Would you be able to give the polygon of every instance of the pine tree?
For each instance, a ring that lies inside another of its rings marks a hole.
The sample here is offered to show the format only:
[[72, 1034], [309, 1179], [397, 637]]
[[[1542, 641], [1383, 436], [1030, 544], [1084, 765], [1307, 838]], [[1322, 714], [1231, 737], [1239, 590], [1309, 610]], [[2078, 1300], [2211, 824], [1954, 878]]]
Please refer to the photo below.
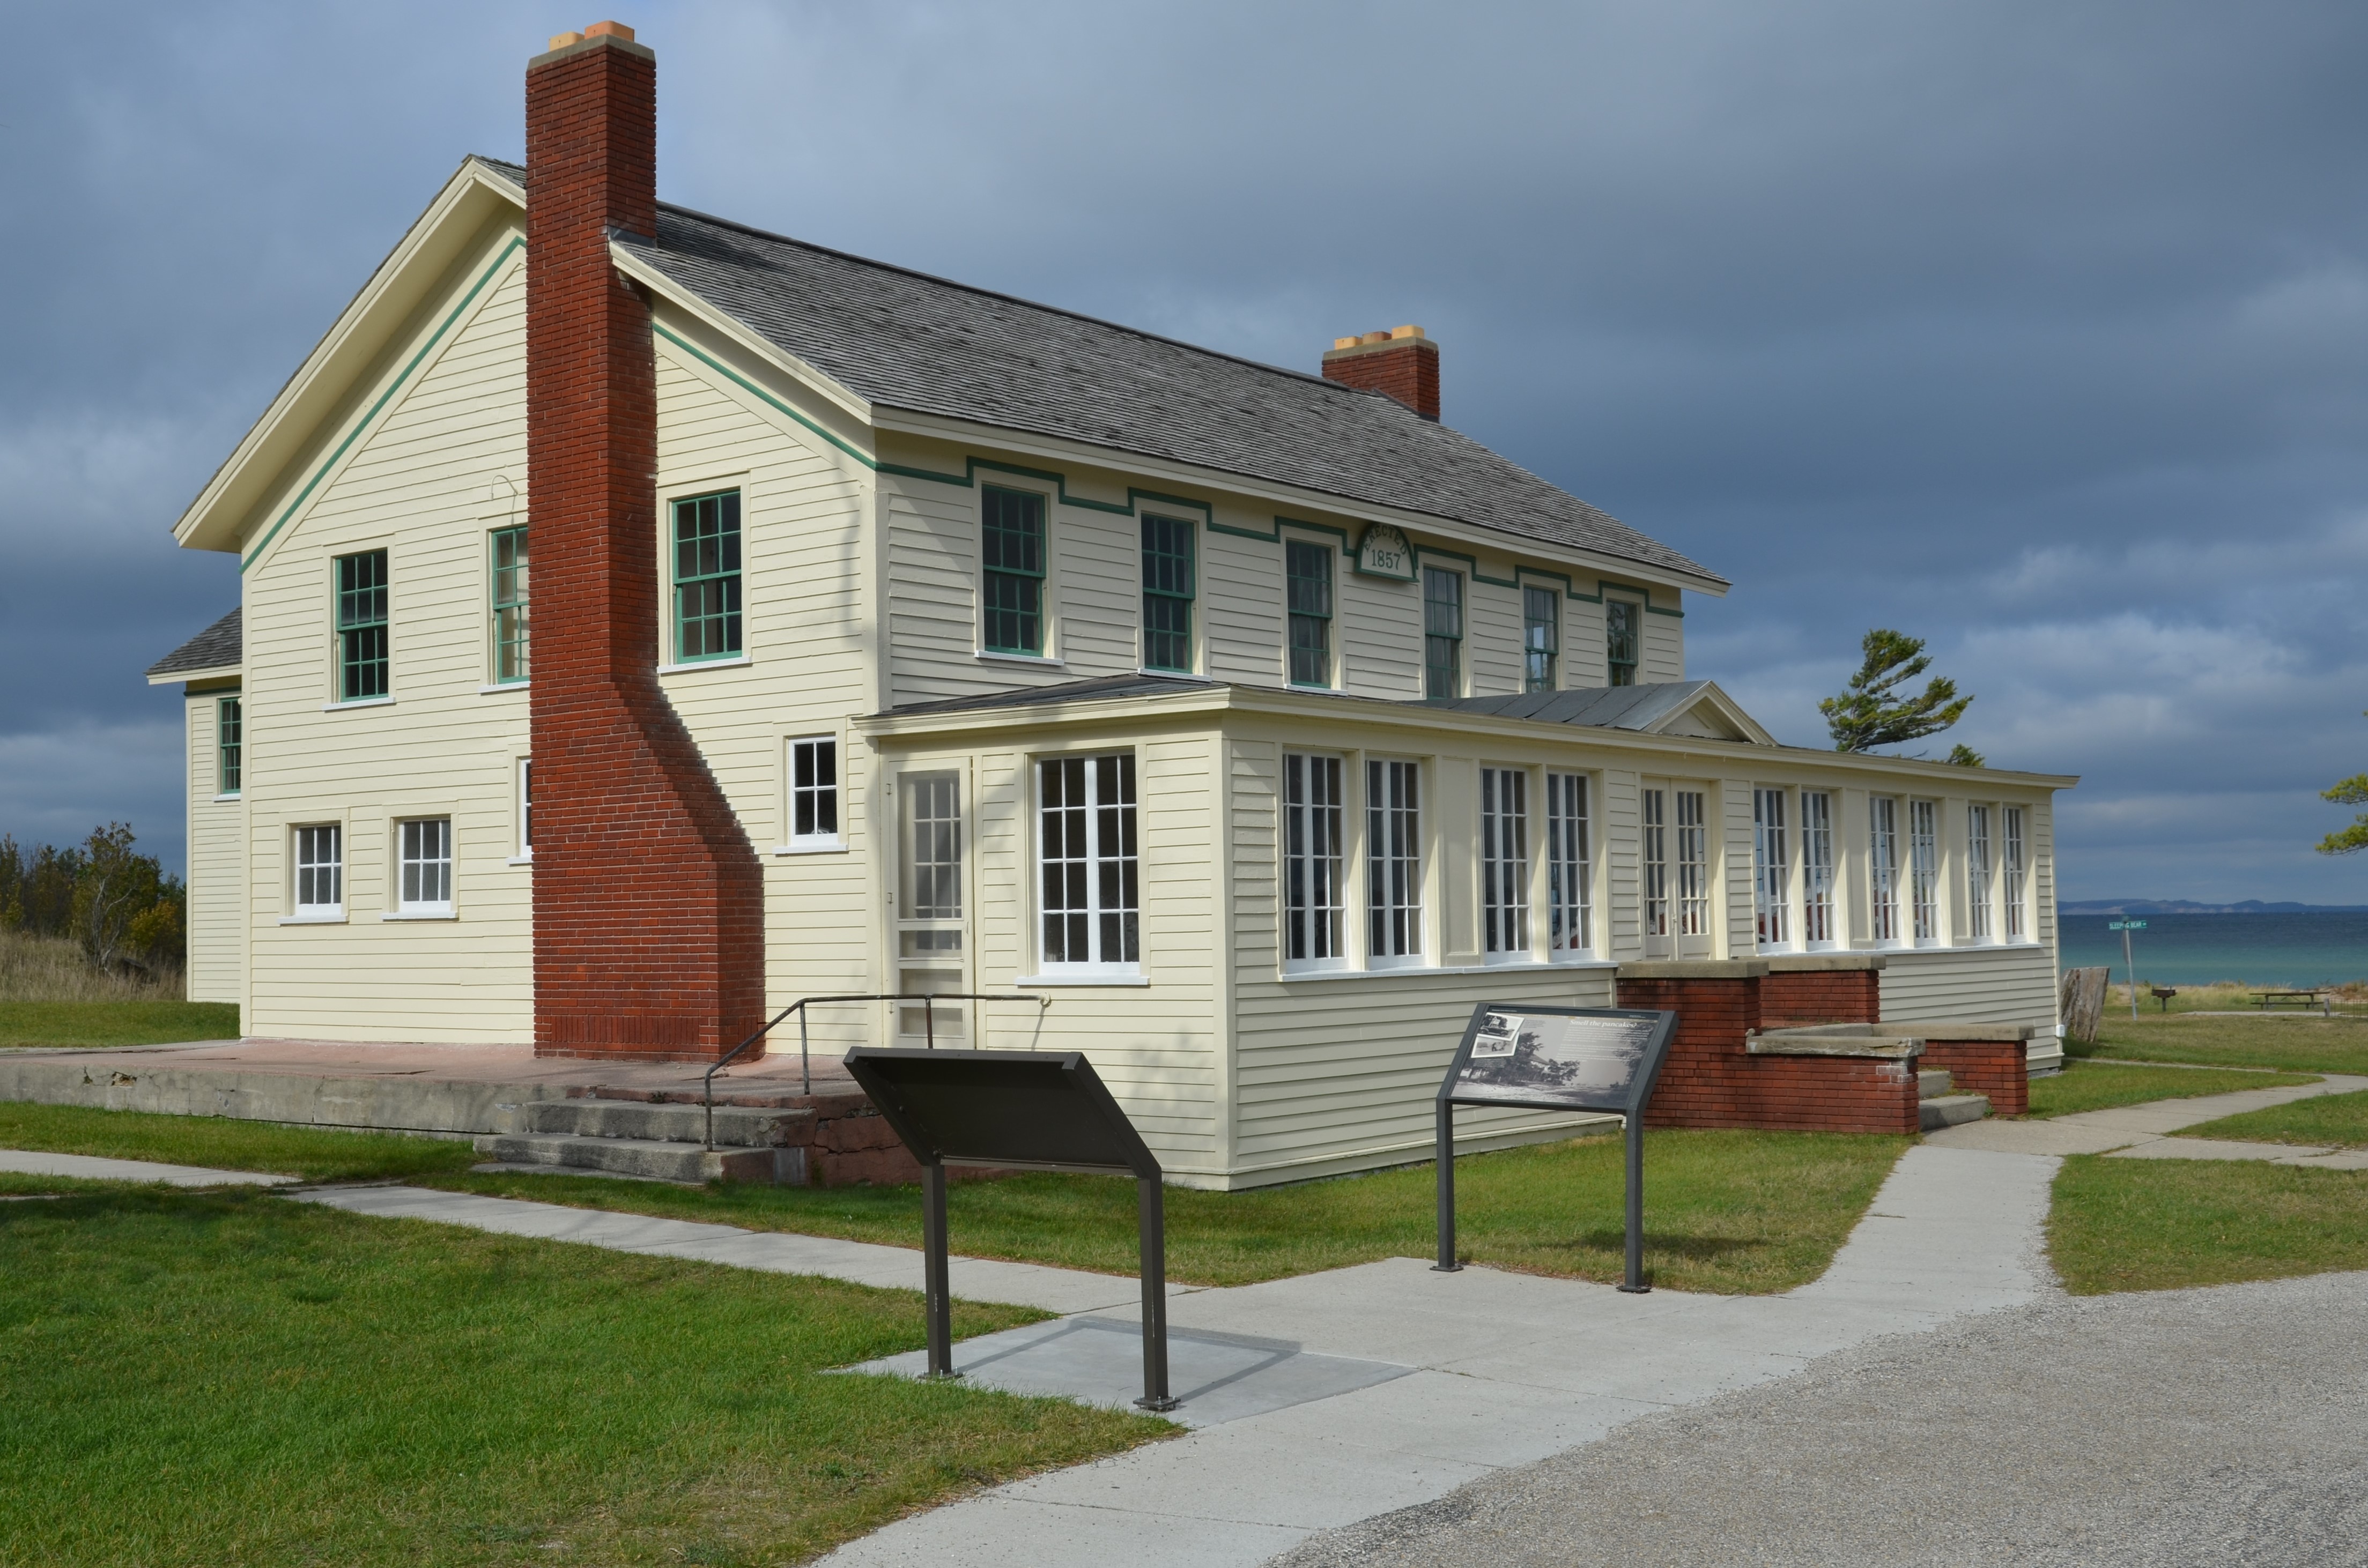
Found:
[[1952, 680], [1935, 676], [1918, 697], [1903, 696], [1899, 688], [1930, 667], [1923, 641], [1888, 629], [1873, 629], [1862, 639], [1863, 664], [1841, 694], [1820, 701], [1819, 711], [1827, 717], [1837, 751], [1863, 752], [1878, 746], [1902, 744], [1943, 731], [1957, 722], [1974, 698], [1958, 698]]

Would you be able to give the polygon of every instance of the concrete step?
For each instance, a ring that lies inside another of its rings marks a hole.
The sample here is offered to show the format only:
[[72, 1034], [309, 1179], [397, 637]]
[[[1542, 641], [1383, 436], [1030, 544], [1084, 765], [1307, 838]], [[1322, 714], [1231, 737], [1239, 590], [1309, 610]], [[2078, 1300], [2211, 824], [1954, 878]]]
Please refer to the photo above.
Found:
[[[518, 1107], [518, 1132], [532, 1134], [704, 1143], [706, 1120], [702, 1106], [573, 1096], [530, 1103]], [[714, 1112], [714, 1141], [720, 1147], [761, 1148], [808, 1142], [801, 1131], [814, 1119], [811, 1109], [752, 1108], [718, 1105]]]
[[1919, 1100], [1929, 1101], [1949, 1095], [1953, 1087], [1952, 1073], [1943, 1069], [1925, 1069], [1918, 1072]]
[[1921, 1130], [1929, 1131], [1980, 1119], [1987, 1116], [1990, 1108], [1988, 1098], [1983, 1095], [1965, 1094], [1945, 1096], [1922, 1101], [1919, 1108]]
[[481, 1135], [473, 1140], [474, 1150], [490, 1160], [507, 1165], [578, 1169], [619, 1174], [688, 1184], [722, 1180], [768, 1185], [805, 1185], [805, 1149], [775, 1147], [704, 1149], [697, 1142], [529, 1133]]

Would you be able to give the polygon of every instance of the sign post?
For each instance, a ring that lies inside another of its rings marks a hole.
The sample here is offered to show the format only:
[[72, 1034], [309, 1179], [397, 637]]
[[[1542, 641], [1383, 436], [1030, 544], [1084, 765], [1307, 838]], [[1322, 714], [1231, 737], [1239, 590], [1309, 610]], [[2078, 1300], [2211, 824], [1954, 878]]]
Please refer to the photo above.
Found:
[[1679, 1018], [1675, 1012], [1482, 1003], [1476, 1007], [1437, 1096], [1438, 1243], [1436, 1271], [1456, 1272], [1453, 1109], [1456, 1105], [1523, 1107], [1614, 1113], [1623, 1117], [1625, 1142], [1625, 1264], [1622, 1292], [1645, 1293], [1650, 1290], [1643, 1278], [1643, 1117]]
[[2126, 920], [2109, 922], [2109, 930], [2120, 930], [2123, 935], [2126, 968], [2129, 973], [2129, 992], [2132, 1019], [2135, 1021], [2139, 1015], [2137, 997], [2137, 986], [2130, 933], [2135, 930], [2147, 928], [2146, 920]]

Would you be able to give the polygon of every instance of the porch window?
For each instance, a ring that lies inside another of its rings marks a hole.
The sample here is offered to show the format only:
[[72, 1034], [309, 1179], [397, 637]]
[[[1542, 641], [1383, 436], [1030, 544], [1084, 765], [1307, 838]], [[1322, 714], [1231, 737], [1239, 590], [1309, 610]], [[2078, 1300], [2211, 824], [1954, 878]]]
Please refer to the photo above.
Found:
[[339, 701], [358, 701], [386, 698], [390, 693], [390, 654], [388, 603], [388, 552], [383, 549], [336, 558], [336, 620], [339, 646]]
[[1132, 753], [1097, 756], [1046, 758], [1039, 764], [1040, 787], [1042, 961], [1045, 970], [1132, 971], [1140, 960], [1136, 780]]
[[1642, 893], [1643, 933], [1647, 938], [1663, 939], [1669, 936], [1668, 872], [1668, 832], [1667, 819], [1667, 791], [1656, 788], [1640, 791], [1643, 881]]
[[1519, 769], [1481, 768], [1481, 856], [1484, 950], [1492, 959], [1528, 957], [1530, 950], [1526, 774]]
[[1286, 542], [1286, 576], [1289, 648], [1289, 681], [1294, 685], [1329, 687], [1332, 683], [1330, 625], [1333, 614], [1333, 551], [1330, 546], [1293, 540]]
[[1830, 792], [1804, 790], [1800, 796], [1803, 874], [1803, 940], [1810, 947], [1830, 946], [1835, 942], [1833, 810]]
[[1334, 756], [1287, 755], [1284, 758], [1284, 821], [1287, 933], [1286, 963], [1292, 967], [1335, 968], [1345, 964], [1345, 833], [1342, 760]]
[[1675, 790], [1677, 813], [1677, 852], [1679, 936], [1706, 937], [1710, 930], [1709, 869], [1707, 851], [1707, 821], [1704, 791]]
[[1145, 668], [1187, 672], [1192, 669], [1191, 619], [1195, 585], [1192, 524], [1188, 521], [1145, 514], [1142, 519], [1144, 661]]
[[421, 915], [450, 915], [452, 911], [452, 834], [449, 817], [404, 821], [398, 824], [399, 882], [398, 913]]
[[225, 697], [217, 700], [216, 733], [218, 795], [233, 796], [241, 794], [243, 769], [243, 710], [241, 697]]
[[1991, 835], [1991, 808], [1983, 804], [1975, 804], [1968, 807], [1966, 864], [1971, 934], [1976, 942], [1987, 942], [1994, 938]]
[[838, 806], [839, 786], [836, 738], [825, 736], [795, 739], [789, 742], [790, 786], [790, 831], [787, 843], [791, 848], [835, 848], [839, 846]]
[[1529, 691], [1549, 691], [1555, 688], [1560, 619], [1560, 596], [1553, 590], [1532, 586], [1524, 589], [1524, 623], [1525, 689]]
[[1754, 790], [1755, 861], [1754, 898], [1757, 944], [1763, 949], [1785, 947], [1789, 940], [1790, 871], [1785, 792], [1780, 789]]
[[294, 910], [299, 917], [330, 918], [343, 915], [342, 886], [342, 832], [340, 824], [302, 825], [294, 829]]
[[528, 622], [529, 562], [528, 531], [524, 526], [494, 530], [490, 536], [490, 606], [493, 621], [494, 653], [494, 677], [495, 684], [511, 684], [528, 679]]
[[1870, 801], [1870, 900], [1872, 937], [1875, 943], [1895, 943], [1900, 939], [1897, 892], [1898, 850], [1897, 842], [1896, 801], [1877, 796]]
[[2027, 939], [2025, 906], [2026, 859], [2024, 808], [2009, 805], [2002, 810], [2004, 893], [2006, 935], [2009, 940]]
[[1462, 696], [1461, 645], [1463, 635], [1463, 580], [1460, 573], [1438, 568], [1424, 568], [1425, 663], [1424, 695], [1427, 699], [1449, 699]]
[[[894, 784], [902, 803], [903, 842], [902, 906], [897, 923], [896, 992], [912, 996], [964, 991], [963, 861], [965, 852], [960, 774], [948, 770], [901, 774]], [[896, 1009], [896, 1033], [905, 1039], [960, 1038], [965, 1010], [957, 1006], [929, 1008], [920, 1004], [900, 1004]]]
[[740, 492], [734, 490], [674, 502], [674, 580], [677, 662], [685, 663], [735, 657], [743, 653], [742, 537]]
[[1920, 944], [1936, 942], [1939, 937], [1938, 899], [1938, 849], [1935, 802], [1913, 800], [1909, 804], [1910, 837], [1910, 890], [1915, 940]]
[[1591, 908], [1591, 852], [1588, 778], [1585, 775], [1548, 773], [1545, 777], [1550, 937], [1550, 953], [1556, 958], [1592, 953]]
[[1612, 687], [1636, 685], [1639, 653], [1641, 607], [1632, 602], [1606, 597], [1603, 603], [1606, 632], [1606, 654], [1610, 684]]
[[1367, 762], [1369, 956], [1376, 967], [1392, 967], [1420, 962], [1424, 955], [1419, 765], [1412, 761], [1372, 760]]
[[1041, 657], [1044, 651], [1042, 614], [1046, 566], [1044, 495], [987, 485], [983, 490], [983, 639], [985, 651]]

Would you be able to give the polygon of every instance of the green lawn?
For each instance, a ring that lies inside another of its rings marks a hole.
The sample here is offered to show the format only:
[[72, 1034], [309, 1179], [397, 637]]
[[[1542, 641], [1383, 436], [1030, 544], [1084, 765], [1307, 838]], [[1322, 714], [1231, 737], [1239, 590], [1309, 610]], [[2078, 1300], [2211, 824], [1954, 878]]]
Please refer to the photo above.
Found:
[[2368, 1074], [2368, 1018], [2218, 1017], [2173, 1015], [2137, 1021], [2107, 1016], [2094, 1046], [2065, 1041], [2068, 1056], [2132, 1059], [2325, 1073]]
[[[822, 1369], [920, 1346], [923, 1318], [916, 1295], [337, 1212], [258, 1194], [176, 1194], [124, 1188], [49, 1201], [0, 1203], [0, 1562], [202, 1565], [776, 1562], [801, 1559], [956, 1492], [1113, 1451], [1171, 1429], [1141, 1417], [950, 1385], [822, 1375]], [[956, 1303], [955, 1332], [973, 1335], [1041, 1318], [1025, 1309]]]
[[0, 1001], [0, 1047], [108, 1047], [239, 1038], [239, 1010], [235, 1005], [169, 1001], [90, 1002], [39, 1002]]
[[2030, 1081], [2031, 1117], [2045, 1118], [2132, 1104], [2317, 1082], [2308, 1075], [2130, 1065], [2102, 1061], [2068, 1061], [2062, 1074]]
[[2077, 1294], [2172, 1289], [2368, 1267], [2368, 1174], [2304, 1168], [2253, 1162], [2119, 1159], [2078, 1155], [2067, 1159], [2055, 1180], [2049, 1228], [2051, 1258], [2068, 1289]]
[[2226, 1118], [2180, 1131], [2178, 1136], [2329, 1146], [2368, 1146], [2368, 1091], [2315, 1097]]
[[227, 1118], [172, 1116], [0, 1100], [0, 1149], [16, 1149], [153, 1161], [215, 1168], [275, 1172], [318, 1181], [403, 1179], [465, 1170], [479, 1158], [466, 1141], [301, 1128]]
[[[1646, 1138], [1645, 1267], [1656, 1282], [1675, 1289], [1739, 1294], [1782, 1290], [1820, 1276], [1908, 1141], [1897, 1138], [1823, 1134], [1656, 1131]], [[1246, 1192], [1222, 1193], [1172, 1187], [1166, 1193], [1169, 1277], [1181, 1281], [1230, 1286], [1395, 1256], [1431, 1256], [1435, 1246], [1435, 1170], [1427, 1165]], [[1474, 1156], [1458, 1161], [1459, 1238], [1465, 1259], [1525, 1271], [1610, 1280], [1622, 1277], [1622, 1140], [1598, 1137]], [[910, 1246], [921, 1238], [918, 1188], [719, 1187], [689, 1189], [561, 1176], [463, 1175], [435, 1178], [430, 1186]], [[1137, 1267], [1134, 1185], [1121, 1178], [1034, 1175], [955, 1185], [950, 1201], [951, 1245], [960, 1253], [1132, 1274]]]

